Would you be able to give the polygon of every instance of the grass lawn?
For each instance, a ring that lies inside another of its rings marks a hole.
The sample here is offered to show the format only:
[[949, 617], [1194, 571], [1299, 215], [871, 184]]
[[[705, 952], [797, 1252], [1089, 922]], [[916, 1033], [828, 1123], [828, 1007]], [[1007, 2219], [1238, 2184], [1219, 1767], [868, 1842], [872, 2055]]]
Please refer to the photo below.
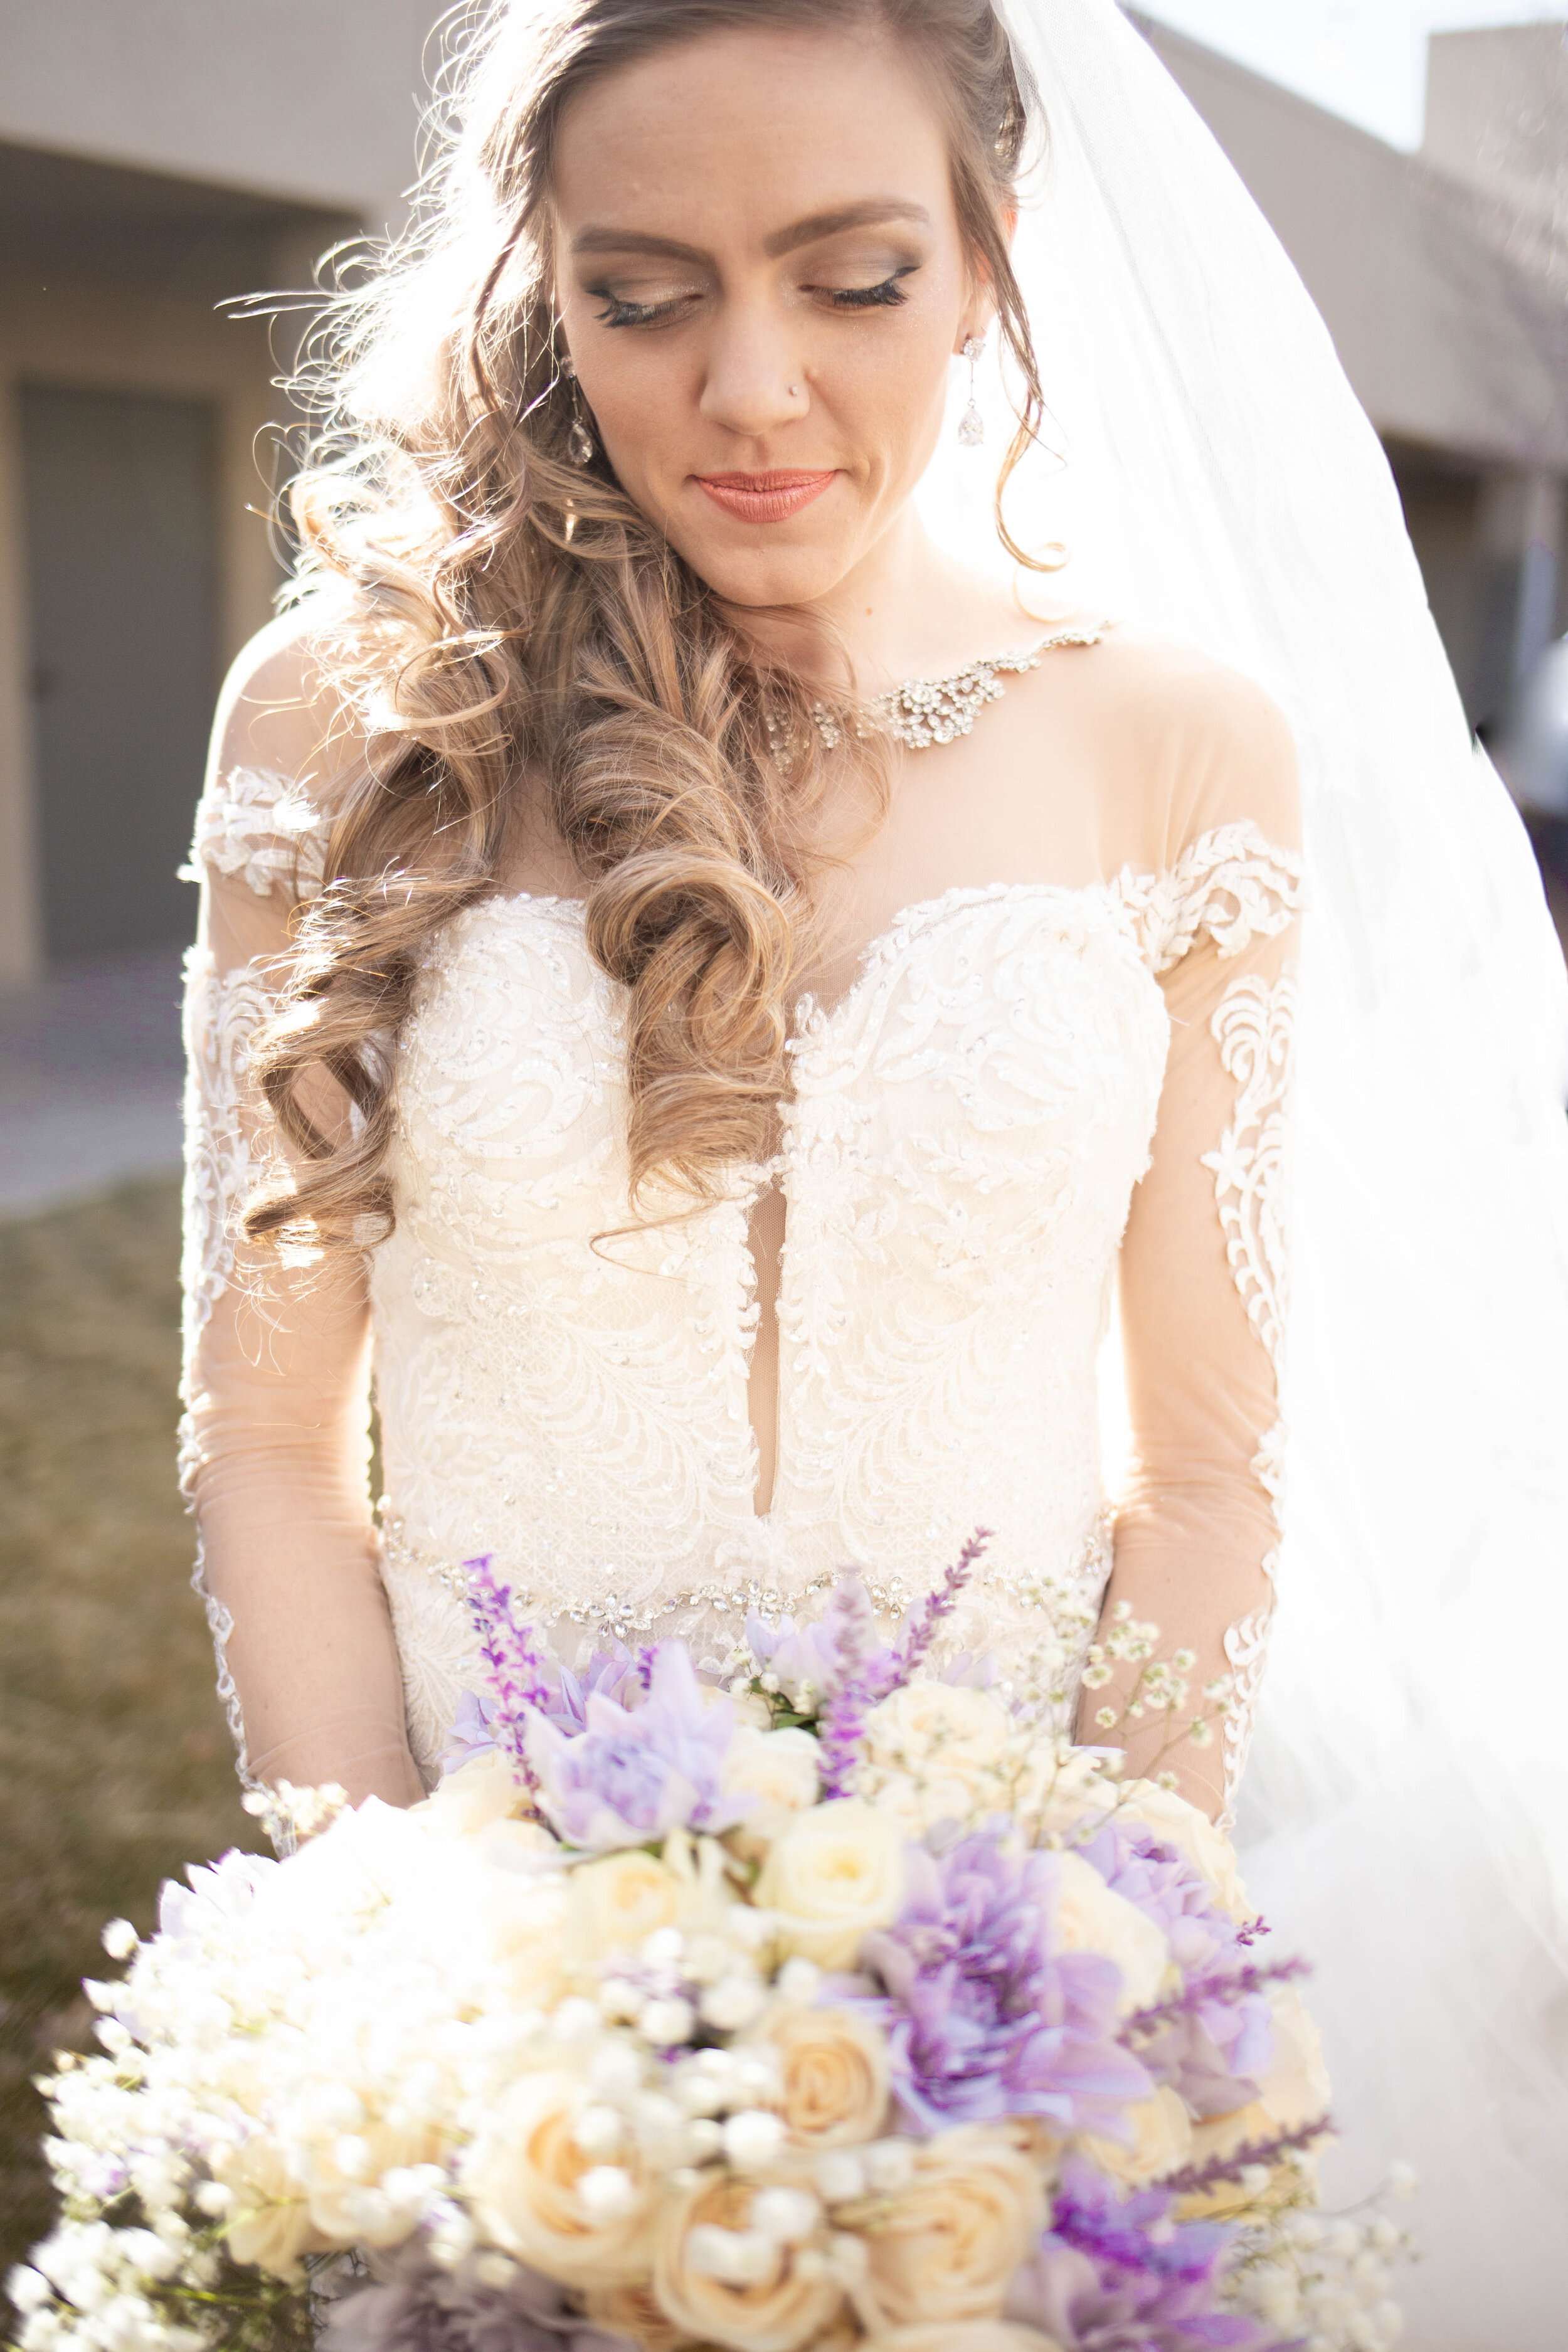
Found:
[[162, 1181], [131, 1184], [97, 1202], [0, 1226], [0, 2272], [46, 2230], [51, 2214], [47, 2178], [36, 2151], [45, 2113], [29, 2082], [57, 2046], [83, 2045], [91, 2025], [79, 1979], [107, 1968], [98, 1939], [103, 1920], [117, 1914], [149, 1927], [160, 1883], [186, 1862], [266, 1842], [240, 1808], [228, 1735], [213, 1695], [212, 1656], [202, 1605], [188, 1588], [193, 1537], [175, 1486], [178, 1186]]

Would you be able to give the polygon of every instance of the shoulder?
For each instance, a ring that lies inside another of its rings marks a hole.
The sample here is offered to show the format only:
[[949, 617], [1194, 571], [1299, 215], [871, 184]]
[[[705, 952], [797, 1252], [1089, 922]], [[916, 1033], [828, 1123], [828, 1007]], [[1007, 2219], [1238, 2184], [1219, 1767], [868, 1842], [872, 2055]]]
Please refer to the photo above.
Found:
[[1096, 787], [1098, 829], [1107, 870], [1171, 871], [1203, 836], [1231, 826], [1251, 826], [1278, 849], [1294, 851], [1300, 840], [1300, 797], [1296, 746], [1288, 720], [1273, 698], [1251, 677], [1184, 642], [1121, 626], [1110, 628], [1078, 670], [1079, 717]]
[[363, 753], [363, 739], [335, 681], [325, 642], [331, 614], [312, 601], [289, 610], [252, 637], [234, 661], [220, 688], [213, 732], [208, 784], [229, 772], [250, 770], [279, 774], [325, 807], [331, 804], [343, 778]]
[[191, 860], [183, 871], [190, 880], [228, 878], [264, 898], [280, 888], [307, 896], [320, 884], [331, 825], [354, 775], [363, 769], [365, 741], [334, 678], [326, 646], [321, 607], [307, 603], [287, 613], [252, 638], [231, 667], [219, 695], [204, 789], [197, 809]]

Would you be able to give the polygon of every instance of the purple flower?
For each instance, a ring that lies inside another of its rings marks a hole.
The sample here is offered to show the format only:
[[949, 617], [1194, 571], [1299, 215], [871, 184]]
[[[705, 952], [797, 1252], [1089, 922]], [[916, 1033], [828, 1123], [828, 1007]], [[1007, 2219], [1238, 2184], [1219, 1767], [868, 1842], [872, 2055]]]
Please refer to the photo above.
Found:
[[1152, 2085], [1142, 2064], [1116, 2040], [1121, 1978], [1114, 1963], [1095, 1954], [1051, 1951], [1048, 1935], [1059, 1864], [1047, 1853], [1007, 1854], [994, 1838], [965, 1839], [939, 1860], [922, 1848], [910, 1849], [905, 1906], [896, 1925], [865, 1939], [860, 1964], [879, 1979], [887, 1996], [870, 2004], [888, 2038], [894, 2089], [913, 2130], [929, 2131], [1008, 2116], [1038, 2116], [1062, 2128], [1123, 2136], [1125, 2105], [1152, 2095]]
[[469, 2262], [452, 2272], [437, 2267], [416, 2247], [410, 2245], [393, 2256], [373, 2256], [372, 2284], [345, 2283], [334, 2287], [319, 2339], [324, 2352], [636, 2352], [629, 2339], [593, 2326], [575, 2310], [568, 2292], [539, 2273], [521, 2266], [505, 2286], [489, 2286], [479, 2281]]
[[727, 1698], [706, 1705], [689, 1654], [682, 1643], [661, 1643], [653, 1659], [648, 1690], [641, 1705], [630, 1709], [596, 1689], [584, 1702], [584, 1730], [571, 1737], [542, 1713], [533, 1712], [529, 1727], [529, 1755], [539, 1782], [539, 1803], [561, 1836], [571, 1844], [597, 1851], [656, 1842], [679, 1826], [721, 1833], [743, 1818], [752, 1801], [725, 1797], [721, 1785], [723, 1761], [732, 1733], [732, 1710]]
[[[575, 1673], [546, 1655], [538, 1658], [538, 1678], [534, 1685], [536, 1710], [566, 1733], [582, 1732], [586, 1727], [586, 1699], [598, 1691], [624, 1705], [637, 1705], [647, 1687], [642, 1663], [617, 1642], [609, 1649], [594, 1652], [586, 1665]], [[493, 1694], [462, 1691], [441, 1759], [444, 1772], [450, 1772], [497, 1747], [500, 1703]], [[531, 1643], [531, 1628], [523, 1636]]]
[[1051, 2230], [1014, 2279], [1006, 2307], [1008, 2316], [1038, 2328], [1067, 2352], [1279, 2352], [1279, 2341], [1251, 2320], [1220, 2307], [1219, 2296], [1230, 2232], [1209, 2223], [1177, 2224], [1172, 2218], [1173, 2196], [1155, 2189], [1123, 2199], [1110, 2179], [1081, 2159], [1068, 2158], [1055, 2202]]
[[760, 1670], [773, 1672], [783, 1688], [793, 1696], [808, 1683], [818, 1698], [835, 1687], [844, 1669], [838, 1648], [837, 1616], [831, 1610], [818, 1620], [799, 1622], [788, 1613], [772, 1621], [754, 1612], [748, 1615], [745, 1626], [745, 1641]]
[[1112, 1821], [1079, 1850], [1112, 1888], [1161, 1927], [1185, 1981], [1184, 1994], [1154, 2035], [1139, 2042], [1138, 2054], [1158, 2083], [1174, 2086], [1199, 2117], [1229, 2112], [1257, 2097], [1257, 2076], [1267, 2069], [1273, 2055], [1273, 2023], [1266, 1989], [1240, 1990], [1260, 1975], [1248, 1947], [1252, 1939], [1215, 1906], [1212, 1891], [1190, 1861], [1149, 1831]]

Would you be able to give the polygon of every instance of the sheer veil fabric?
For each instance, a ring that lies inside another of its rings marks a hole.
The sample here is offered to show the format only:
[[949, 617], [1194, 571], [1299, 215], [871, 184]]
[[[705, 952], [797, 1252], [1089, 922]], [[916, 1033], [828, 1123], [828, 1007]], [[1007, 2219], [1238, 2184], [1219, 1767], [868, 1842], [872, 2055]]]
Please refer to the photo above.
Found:
[[[1050, 402], [1049, 441], [1016, 476], [1008, 518], [1024, 543], [1066, 542], [1069, 593], [1201, 645], [1265, 683], [1291, 720], [1303, 763], [1309, 907], [1302, 965], [1290, 1217], [1291, 1311], [1285, 1375], [1287, 1520], [1270, 1664], [1240, 1811], [1248, 1887], [1284, 1942], [1311, 1953], [1345, 2145], [1330, 2183], [1358, 2194], [1395, 2155], [1422, 2170], [1426, 2264], [1405, 2299], [1420, 2352], [1543, 2352], [1559, 2342], [1568, 2234], [1568, 1803], [1560, 1695], [1568, 1641], [1568, 989], [1525, 835], [1489, 763], [1473, 748], [1380, 447], [1294, 269], [1208, 131], [1112, 0], [999, 0], [1020, 65], [1038, 100], [1040, 150], [1015, 248]], [[928, 487], [933, 527], [986, 562], [991, 467], [952, 448]], [[1006, 428], [1003, 385], [991, 378], [992, 450]]]

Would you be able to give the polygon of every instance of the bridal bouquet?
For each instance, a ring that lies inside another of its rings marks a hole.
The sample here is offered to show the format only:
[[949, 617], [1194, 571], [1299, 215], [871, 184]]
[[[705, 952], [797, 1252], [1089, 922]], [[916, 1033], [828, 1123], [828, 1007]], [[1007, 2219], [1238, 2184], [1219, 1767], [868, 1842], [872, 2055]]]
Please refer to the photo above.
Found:
[[[159, 1934], [142, 1945], [123, 1922], [105, 1934], [126, 1975], [93, 1989], [102, 2054], [60, 2061], [47, 2089], [64, 2219], [10, 2284], [26, 2352], [195, 2352], [315, 2343], [349, 2352], [1117, 2352], [1392, 2343], [1398, 2317], [1384, 2299], [1393, 2224], [1322, 2223], [1309, 2209], [1327, 2085], [1292, 1962], [1263, 1959], [1225, 1840], [1166, 1785], [1120, 1781], [1114, 1751], [1081, 1749], [974, 1661], [933, 1669], [934, 1636], [974, 1558], [973, 1546], [891, 1645], [880, 1641], [860, 1584], [847, 1577], [815, 1625], [752, 1621], [743, 1653], [699, 1667], [683, 1643], [603, 1651], [575, 1675], [541, 1654], [483, 1561], [471, 1566], [489, 1696], [466, 1707], [444, 1783], [412, 1812], [301, 1798], [296, 1818], [318, 1832], [281, 1863], [235, 1853], [164, 1890]], [[1154, 1658], [1152, 1629], [1120, 1622], [1089, 1672], [1191, 1737], [1190, 1657]]]

